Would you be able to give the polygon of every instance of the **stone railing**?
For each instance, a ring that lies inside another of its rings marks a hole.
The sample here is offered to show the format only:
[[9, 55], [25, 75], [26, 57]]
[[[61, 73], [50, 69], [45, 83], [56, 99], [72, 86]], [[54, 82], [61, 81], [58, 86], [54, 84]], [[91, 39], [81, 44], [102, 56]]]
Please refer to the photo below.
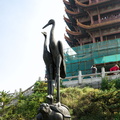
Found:
[[[70, 87], [79, 86], [83, 86], [95, 84], [99, 85], [97, 86], [99, 89], [100, 85], [100, 84], [103, 78], [105, 78], [107, 75], [108, 79], [113, 79], [120, 78], [120, 73], [119, 75], [120, 71], [120, 70], [116, 71], [105, 71], [105, 70], [104, 66], [101, 70], [101, 73], [91, 74], [82, 75], [82, 72], [80, 71], [78, 72], [78, 76], [76, 76], [66, 77], [65, 79], [69, 80], [67, 81], [63, 81], [62, 84], [68, 87], [72, 86]], [[71, 80], [74, 78], [76, 80]]]
[[[101, 73], [91, 74], [82, 75], [82, 71], [79, 71], [77, 76], [72, 76], [64, 78], [68, 80], [69, 81], [64, 81], [63, 80], [62, 85], [64, 85], [68, 87], [81, 86], [90, 85], [96, 83], [98, 84], [97, 85], [97, 87], [100, 87], [100, 84], [97, 83], [99, 83], [101, 83], [103, 77], [104, 78], [106, 76], [110, 79], [120, 78], [120, 70], [116, 71], [113, 71], [109, 72], [111, 71], [106, 72], [104, 67], [100, 70], [102, 71]], [[31, 86], [22, 92], [24, 96], [27, 96], [32, 94], [33, 93], [33, 89], [34, 85]], [[12, 104], [17, 104], [18, 100], [17, 98], [18, 94], [14, 93], [11, 93], [15, 96], [14, 97], [10, 103], [9, 102], [8, 106]], [[41, 81], [45, 82], [47, 81], [43, 80]], [[113, 74], [114, 75], [109, 75], [109, 74]], [[71, 80], [74, 79], [76, 80]], [[2, 103], [1, 104], [2, 106]]]

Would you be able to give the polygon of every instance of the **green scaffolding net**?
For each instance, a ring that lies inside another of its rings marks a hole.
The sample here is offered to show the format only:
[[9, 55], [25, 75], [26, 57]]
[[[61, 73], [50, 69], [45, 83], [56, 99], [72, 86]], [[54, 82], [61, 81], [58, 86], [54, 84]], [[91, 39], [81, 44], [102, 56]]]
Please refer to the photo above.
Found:
[[[71, 76], [75, 76], [78, 75], [78, 71], [82, 71], [82, 74], [90, 74], [91, 72], [91, 67], [94, 63], [95, 64], [99, 67], [98, 68], [103, 66], [106, 63], [115, 62], [120, 61], [120, 39], [115, 39], [113, 40], [109, 40], [101, 42], [94, 43], [81, 46], [77, 47], [69, 48], [64, 50], [66, 65], [66, 69], [67, 77]], [[98, 73], [100, 70], [101, 69], [98, 69]]]

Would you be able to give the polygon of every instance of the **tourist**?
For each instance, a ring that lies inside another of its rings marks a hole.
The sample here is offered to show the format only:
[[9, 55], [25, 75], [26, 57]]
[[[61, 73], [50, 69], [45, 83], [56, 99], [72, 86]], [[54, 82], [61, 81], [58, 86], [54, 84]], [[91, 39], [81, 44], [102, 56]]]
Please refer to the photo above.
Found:
[[[94, 65], [91, 67], [92, 73], [96, 74], [97, 73], [97, 69], [96, 65]], [[97, 75], [94, 76], [97, 77]]]
[[97, 69], [96, 65], [94, 65], [91, 67], [92, 73], [97, 73]]
[[119, 67], [116, 63], [115, 66], [111, 67], [110, 70], [111, 71], [115, 71], [119, 70]]
[[119, 67], [116, 63], [116, 65], [110, 68], [110, 71], [114, 71], [119, 70]]

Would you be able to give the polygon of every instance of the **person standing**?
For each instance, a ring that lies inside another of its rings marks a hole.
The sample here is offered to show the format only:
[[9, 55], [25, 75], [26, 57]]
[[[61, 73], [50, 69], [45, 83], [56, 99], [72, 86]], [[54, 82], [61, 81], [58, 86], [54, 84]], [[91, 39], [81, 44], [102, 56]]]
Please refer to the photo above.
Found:
[[[110, 70], [111, 71], [116, 71], [120, 69], [118, 65], [116, 63], [115, 66], [111, 67]], [[119, 73], [114, 73], [112, 74], [117, 75]]]
[[97, 73], [97, 69], [96, 65], [94, 65], [91, 67], [92, 73]]
[[114, 71], [119, 70], [119, 67], [116, 63], [116, 65], [110, 68], [110, 71]]
[[[96, 65], [93, 65], [91, 68], [93, 74], [96, 74], [97, 73], [97, 69]], [[97, 75], [94, 76], [97, 77]]]

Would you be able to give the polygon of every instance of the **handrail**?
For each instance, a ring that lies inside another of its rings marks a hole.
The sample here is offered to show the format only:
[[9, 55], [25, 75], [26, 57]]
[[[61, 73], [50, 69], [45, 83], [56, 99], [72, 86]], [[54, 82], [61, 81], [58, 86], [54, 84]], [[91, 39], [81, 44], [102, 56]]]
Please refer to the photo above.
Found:
[[[103, 66], [102, 71], [101, 73], [90, 74], [82, 75], [82, 73], [83, 72], [79, 71], [79, 74], [75, 76], [66, 77], [65, 79], [68, 79], [68, 81], [65, 81], [63, 80], [62, 84], [68, 87], [77, 86], [82, 86], [80, 87], [85, 86], [87, 85], [85, 84], [89, 85], [90, 84], [91, 85], [92, 84], [96, 85], [94, 84], [98, 85], [99, 88], [100, 86], [101, 81], [102, 83], [102, 79], [106, 77], [106, 74], [109, 80], [111, 79], [112, 80], [113, 79], [120, 78], [120, 70], [116, 71], [109, 71], [105, 72], [104, 70], [105, 70]], [[112, 75], [107, 75], [109, 74], [114, 74]], [[73, 78], [77, 78], [73, 80], [72, 81]], [[85, 78], [86, 77], [88, 78]]]
[[[32, 88], [34, 87], [34, 84], [25, 90], [21, 92], [24, 96], [27, 96], [31, 94], [27, 94], [26, 93], [31, 90], [32, 92]], [[16, 95], [18, 96], [13, 97], [11, 101], [9, 102], [7, 106], [11, 105], [12, 104], [16, 104], [18, 102], [17, 97], [20, 95]], [[45, 80], [42, 80], [42, 82], [45, 82]], [[16, 93], [10, 93], [14, 95]], [[33, 92], [30, 93], [32, 94]]]
[[[101, 75], [102, 77], [103, 72], [99, 73], [95, 73], [89, 74], [81, 75], [82, 78], [90, 76], [88, 77], [90, 77], [98, 75]], [[118, 71], [108, 71], [104, 72], [105, 75], [117, 73], [117, 74], [120, 73], [120, 70], [116, 70]], [[66, 79], [70, 79], [68, 80], [75, 78], [77, 78], [78, 80], [79, 75], [75, 75], [77, 76], [71, 76], [64, 78]]]
[[71, 77], [67, 77], [64, 79], [69, 79], [78, 78], [78, 76], [69, 76]]

